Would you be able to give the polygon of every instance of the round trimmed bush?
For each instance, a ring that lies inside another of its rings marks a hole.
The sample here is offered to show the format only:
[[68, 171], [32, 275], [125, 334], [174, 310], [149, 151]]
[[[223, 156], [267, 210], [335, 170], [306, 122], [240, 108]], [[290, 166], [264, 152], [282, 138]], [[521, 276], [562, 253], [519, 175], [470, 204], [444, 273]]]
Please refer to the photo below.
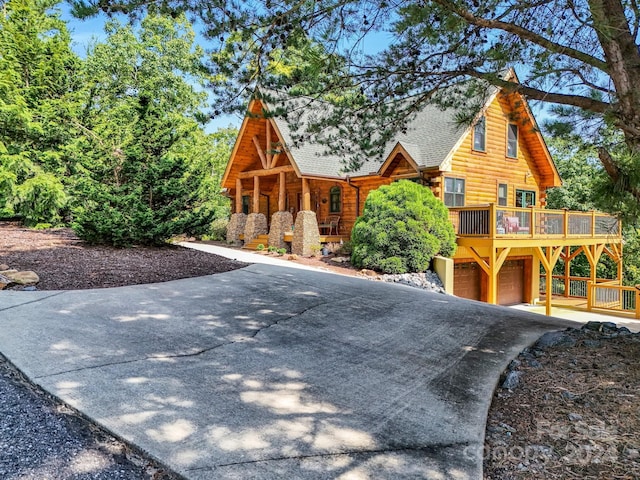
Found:
[[430, 189], [411, 181], [403, 180], [379, 188], [369, 193], [361, 216], [357, 219], [351, 234], [352, 249], [352, 262], [355, 266], [390, 273], [422, 272], [428, 269], [432, 258], [436, 255], [451, 256], [456, 251], [455, 233], [448, 216], [448, 210], [444, 204], [434, 196]]

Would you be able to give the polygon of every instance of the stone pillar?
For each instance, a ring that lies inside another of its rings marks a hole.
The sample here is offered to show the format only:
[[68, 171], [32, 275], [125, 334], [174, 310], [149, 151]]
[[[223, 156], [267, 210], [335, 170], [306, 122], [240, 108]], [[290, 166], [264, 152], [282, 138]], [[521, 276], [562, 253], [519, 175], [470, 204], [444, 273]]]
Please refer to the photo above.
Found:
[[239, 236], [244, 233], [247, 217], [247, 215], [243, 213], [233, 213], [231, 217], [227, 230], [227, 234], [226, 239], [227, 243], [238, 245], [242, 245]]
[[286, 244], [284, 240], [284, 232], [291, 231], [293, 223], [293, 215], [287, 211], [277, 211], [272, 216], [271, 225], [269, 235], [269, 246], [273, 246], [279, 248], [286, 248]]
[[260, 235], [268, 233], [267, 226], [267, 220], [264, 214], [260, 213], [252, 213], [247, 216], [246, 224], [244, 231], [244, 241], [245, 245], [252, 241], [256, 237]]
[[311, 247], [315, 245], [320, 245], [320, 237], [316, 214], [314, 211], [306, 210], [299, 211], [296, 218], [292, 246], [292, 253], [304, 256], [310, 256], [313, 252]]

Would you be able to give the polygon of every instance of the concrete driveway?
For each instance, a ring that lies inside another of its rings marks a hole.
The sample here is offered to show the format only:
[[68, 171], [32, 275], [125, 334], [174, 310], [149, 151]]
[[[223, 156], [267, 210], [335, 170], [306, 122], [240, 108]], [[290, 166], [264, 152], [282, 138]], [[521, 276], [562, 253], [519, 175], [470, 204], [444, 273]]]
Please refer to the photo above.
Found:
[[487, 410], [499, 375], [513, 357], [545, 331], [561, 328], [566, 324], [536, 315], [381, 282], [267, 265], [256, 265], [219, 275], [156, 284], [98, 290], [58, 292], [3, 292], [0, 296], [0, 351], [37, 383], [121, 437], [132, 442], [189, 479], [376, 478], [478, 479], [482, 477], [482, 448]]

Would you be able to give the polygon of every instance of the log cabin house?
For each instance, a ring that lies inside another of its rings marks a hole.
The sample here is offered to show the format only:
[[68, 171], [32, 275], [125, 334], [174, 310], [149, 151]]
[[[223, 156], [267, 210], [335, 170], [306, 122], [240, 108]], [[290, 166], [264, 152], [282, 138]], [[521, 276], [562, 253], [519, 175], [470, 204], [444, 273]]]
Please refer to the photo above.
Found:
[[[622, 278], [622, 243], [620, 223], [613, 217], [596, 212], [574, 212], [545, 209], [547, 189], [561, 185], [560, 177], [534, 118], [523, 97], [496, 89], [469, 128], [456, 125], [453, 112], [429, 106], [423, 109], [402, 134], [398, 134], [380, 162], [366, 162], [358, 171], [344, 172], [342, 159], [322, 152], [322, 148], [311, 143], [295, 145], [289, 123], [282, 118], [270, 115], [271, 105], [257, 94], [251, 102], [223, 177], [222, 185], [232, 200], [233, 210], [227, 241], [243, 241], [250, 249], [259, 244], [290, 248], [294, 253], [308, 255], [319, 243], [346, 241], [370, 191], [399, 179], [411, 179], [429, 187], [448, 207], [457, 235], [458, 248], [454, 258], [454, 294], [495, 304], [533, 303], [547, 285], [564, 285], [563, 294], [567, 296], [588, 281], [596, 283], [595, 267], [603, 253], [618, 263], [618, 279]], [[587, 257], [592, 273], [589, 279], [571, 279], [569, 273], [570, 261], [581, 253]], [[559, 258], [565, 258], [566, 274], [560, 279], [552, 278], [552, 270]]]

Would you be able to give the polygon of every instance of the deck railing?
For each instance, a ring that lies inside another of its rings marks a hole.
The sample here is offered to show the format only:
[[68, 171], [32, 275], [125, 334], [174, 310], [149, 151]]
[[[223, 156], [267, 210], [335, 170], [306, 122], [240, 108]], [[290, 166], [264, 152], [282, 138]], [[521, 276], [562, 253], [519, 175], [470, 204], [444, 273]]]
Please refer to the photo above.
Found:
[[498, 206], [494, 204], [464, 207], [449, 207], [449, 216], [458, 236], [499, 238], [504, 237], [522, 238], [575, 237], [604, 237], [608, 238], [621, 236], [621, 223], [616, 217], [595, 211], [585, 212], [565, 210], [553, 210], [535, 207], [522, 208]]
[[[567, 298], [582, 298], [586, 299], [588, 295], [588, 284], [591, 278], [584, 277], [557, 275], [552, 275], [552, 283], [551, 294], [554, 296], [563, 296]], [[541, 295], [546, 295], [547, 291], [546, 286], [546, 274], [541, 273], [539, 279], [539, 291]], [[607, 285], [611, 284], [618, 285], [621, 283], [617, 280], [607, 279], [597, 279], [595, 284], [602, 285]]]
[[640, 286], [633, 287], [617, 285], [613, 283], [596, 283], [588, 282], [587, 295], [587, 310], [597, 309], [621, 312], [633, 313], [636, 319], [640, 319]]

